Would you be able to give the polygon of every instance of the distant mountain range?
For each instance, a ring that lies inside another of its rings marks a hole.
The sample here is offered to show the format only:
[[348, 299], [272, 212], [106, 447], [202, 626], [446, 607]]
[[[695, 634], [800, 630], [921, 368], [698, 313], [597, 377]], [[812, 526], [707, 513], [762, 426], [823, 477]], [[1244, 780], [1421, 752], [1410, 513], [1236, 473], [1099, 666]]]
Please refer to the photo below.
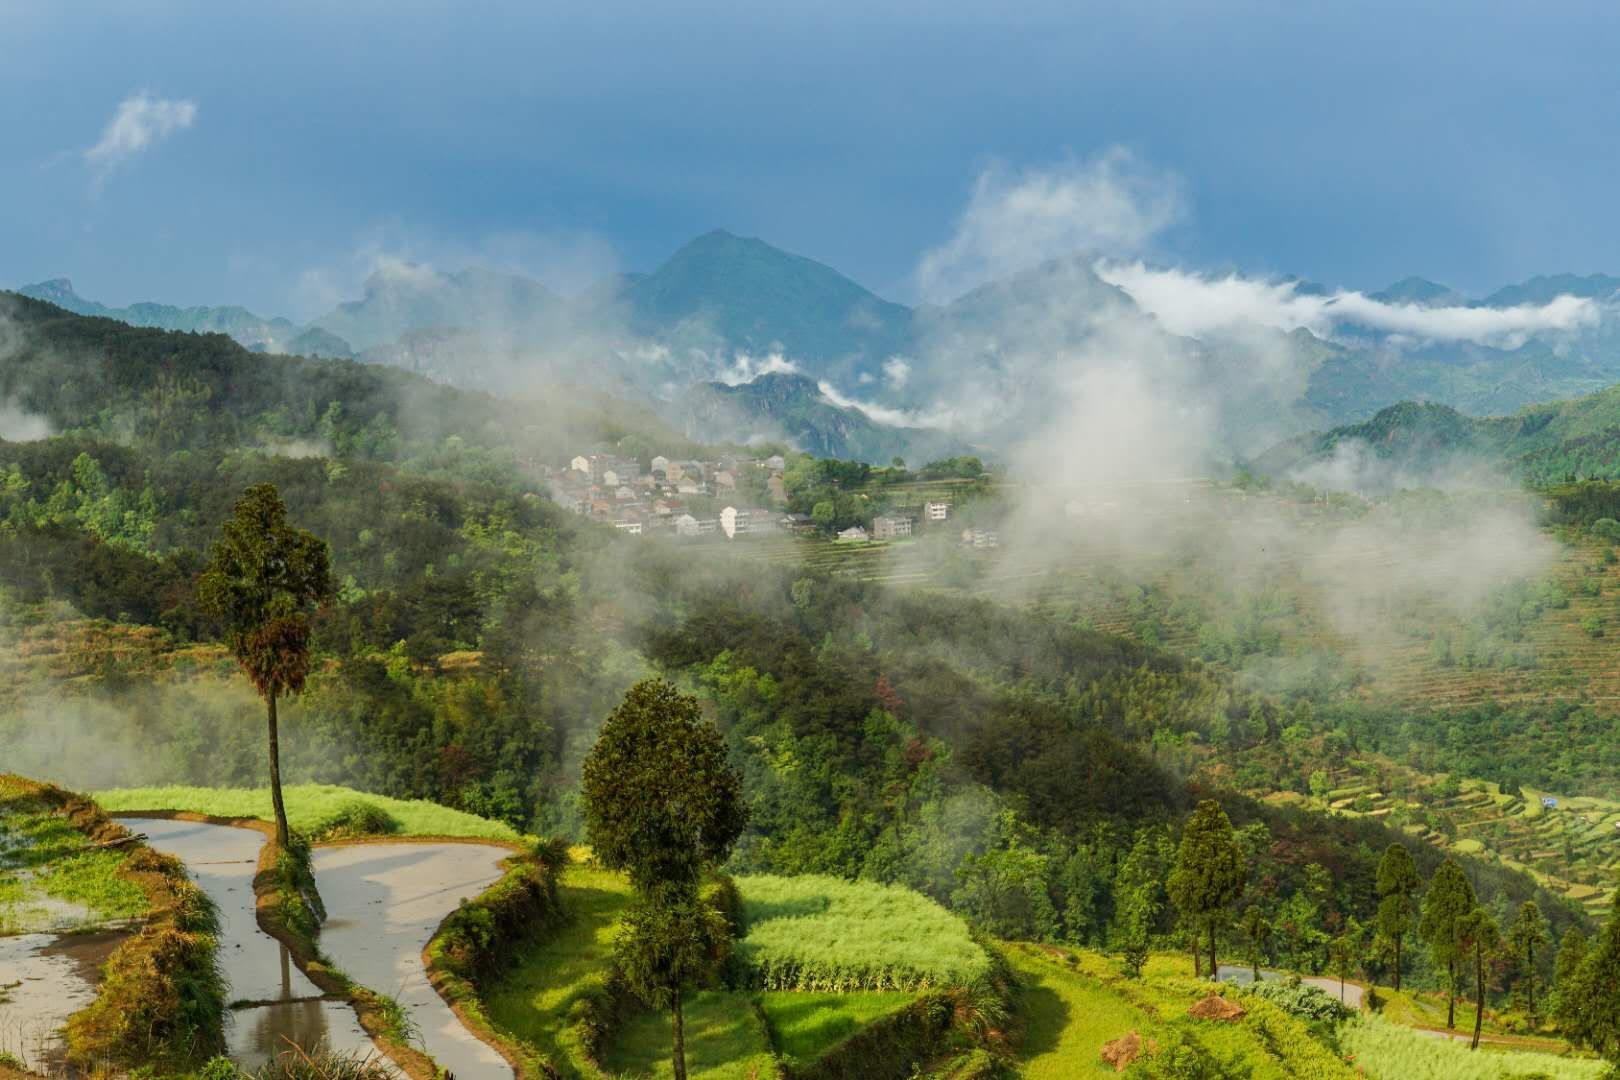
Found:
[[[78, 296], [65, 278], [23, 287], [18, 292], [75, 311], [163, 329], [225, 333], [251, 349], [387, 363], [456, 385], [522, 394], [560, 383], [587, 384], [663, 403], [672, 422], [726, 425], [883, 461], [894, 446], [991, 444], [1029, 429], [1055, 401], [1047, 388], [1071, 356], [1093, 347], [1117, 349], [1123, 327], [1132, 342], [1185, 358], [1195, 386], [1221, 398], [1223, 427], [1240, 456], [1302, 431], [1366, 421], [1388, 405], [1407, 400], [1433, 401], [1473, 415], [1506, 414], [1538, 402], [1586, 395], [1620, 381], [1620, 326], [1528, 334], [1508, 345], [1412, 342], [1375, 330], [1321, 338], [1302, 328], [1288, 333], [1260, 328], [1241, 346], [1182, 338], [1167, 332], [1122, 290], [1100, 280], [1085, 258], [1063, 259], [984, 286], [945, 305], [906, 306], [885, 300], [824, 264], [718, 229], [687, 243], [652, 272], [617, 275], [575, 297], [562, 297], [531, 278], [473, 268], [446, 275], [406, 264], [388, 267], [366, 281], [361, 295], [302, 326], [235, 307], [181, 307], [144, 303], [114, 309]], [[1475, 300], [1430, 279], [1410, 277], [1367, 296], [1382, 303], [1423, 307], [1511, 308], [1571, 296], [1608, 302], [1620, 287], [1620, 277], [1540, 276]], [[882, 424], [886, 410], [958, 415], [973, 427], [954, 436]], [[1257, 371], [1250, 353], [1256, 342], [1287, 361], [1288, 379]], [[738, 388], [759, 371], [805, 376]], [[1329, 296], [1321, 285], [1294, 281], [1299, 296]], [[844, 405], [819, 392], [825, 382]]]

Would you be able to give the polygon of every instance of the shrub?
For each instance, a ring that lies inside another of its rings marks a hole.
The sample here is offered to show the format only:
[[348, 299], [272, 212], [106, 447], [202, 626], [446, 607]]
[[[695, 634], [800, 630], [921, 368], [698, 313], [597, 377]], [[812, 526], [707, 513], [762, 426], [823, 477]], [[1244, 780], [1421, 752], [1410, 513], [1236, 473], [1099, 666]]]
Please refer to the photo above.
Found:
[[395, 834], [401, 831], [401, 824], [395, 817], [375, 803], [357, 799], [344, 803], [325, 817], [311, 830], [312, 838], [317, 841], [325, 841]]
[[397, 1080], [397, 1072], [383, 1059], [377, 1056], [349, 1054], [321, 1051], [311, 1055], [301, 1051], [280, 1054], [250, 1075], [255, 1080]]
[[1317, 987], [1309, 985], [1262, 981], [1243, 987], [1243, 993], [1268, 1000], [1290, 1015], [1308, 1022], [1335, 1022], [1349, 1018], [1354, 1013], [1351, 1009]]

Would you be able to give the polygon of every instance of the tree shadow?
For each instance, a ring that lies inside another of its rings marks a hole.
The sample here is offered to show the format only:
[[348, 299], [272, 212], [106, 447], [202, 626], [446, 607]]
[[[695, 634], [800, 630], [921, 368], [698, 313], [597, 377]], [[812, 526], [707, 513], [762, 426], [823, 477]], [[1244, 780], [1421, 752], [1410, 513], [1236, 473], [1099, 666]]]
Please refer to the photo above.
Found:
[[1023, 1056], [1035, 1056], [1056, 1050], [1069, 1020], [1070, 1007], [1061, 996], [1048, 986], [1037, 984], [1027, 986], [1021, 993], [1021, 1007], [1028, 1021], [1021, 1049]]

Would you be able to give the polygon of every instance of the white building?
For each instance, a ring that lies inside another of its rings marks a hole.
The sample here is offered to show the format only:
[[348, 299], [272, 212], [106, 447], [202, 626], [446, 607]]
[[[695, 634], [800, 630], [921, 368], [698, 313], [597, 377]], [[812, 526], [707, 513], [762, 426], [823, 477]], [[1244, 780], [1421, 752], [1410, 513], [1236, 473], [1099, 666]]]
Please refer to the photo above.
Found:
[[865, 542], [869, 539], [867, 531], [862, 526], [854, 526], [845, 530], [841, 531], [837, 534], [837, 540], [841, 542]]
[[925, 518], [930, 521], [947, 521], [950, 506], [949, 502], [937, 501], [930, 501], [925, 504]]
[[719, 517], [720, 527], [728, 538], [734, 539], [741, 535], [745, 535], [751, 531], [751, 521], [752, 515], [749, 510], [727, 506], [721, 510]]
[[591, 475], [592, 471], [590, 458], [583, 455], [579, 455], [571, 459], [570, 464], [570, 469], [586, 475]]
[[643, 523], [639, 520], [620, 520], [613, 523], [615, 528], [631, 535], [639, 536], [643, 534]]
[[684, 513], [677, 516], [674, 520], [674, 529], [678, 536], [695, 536], [699, 535], [698, 521], [692, 514]]

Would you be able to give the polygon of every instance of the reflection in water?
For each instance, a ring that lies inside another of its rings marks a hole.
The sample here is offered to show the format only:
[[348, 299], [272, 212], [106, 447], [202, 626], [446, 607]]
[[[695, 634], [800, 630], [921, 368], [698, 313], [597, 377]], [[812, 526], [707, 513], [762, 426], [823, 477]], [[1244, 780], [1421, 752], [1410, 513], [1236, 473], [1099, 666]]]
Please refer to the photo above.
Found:
[[322, 929], [321, 946], [340, 968], [360, 983], [395, 998], [417, 1026], [423, 1046], [439, 1065], [462, 1080], [511, 1080], [513, 1069], [499, 1053], [470, 1033], [427, 980], [420, 954], [442, 920], [465, 898], [475, 897], [501, 876], [500, 863], [510, 853], [504, 848], [484, 844], [399, 841], [386, 843], [319, 848], [313, 853], [316, 878], [331, 917]]
[[94, 1000], [102, 964], [129, 932], [115, 931], [58, 936], [41, 933], [0, 938], [0, 1051], [10, 1052], [38, 1071], [57, 1073], [63, 1070], [66, 1048], [60, 1032], [68, 1017]]
[[146, 834], [150, 847], [180, 857], [197, 883], [217, 905], [220, 921], [219, 954], [230, 1001], [250, 1003], [227, 1014], [226, 1042], [229, 1056], [244, 1068], [255, 1068], [279, 1053], [292, 1052], [292, 1043], [310, 1053], [323, 1047], [339, 1052], [372, 1055], [379, 1053], [346, 1004], [321, 1000], [321, 990], [293, 965], [287, 948], [257, 927], [252, 881], [265, 837], [253, 830], [197, 822], [128, 818], [121, 822], [134, 831]]

